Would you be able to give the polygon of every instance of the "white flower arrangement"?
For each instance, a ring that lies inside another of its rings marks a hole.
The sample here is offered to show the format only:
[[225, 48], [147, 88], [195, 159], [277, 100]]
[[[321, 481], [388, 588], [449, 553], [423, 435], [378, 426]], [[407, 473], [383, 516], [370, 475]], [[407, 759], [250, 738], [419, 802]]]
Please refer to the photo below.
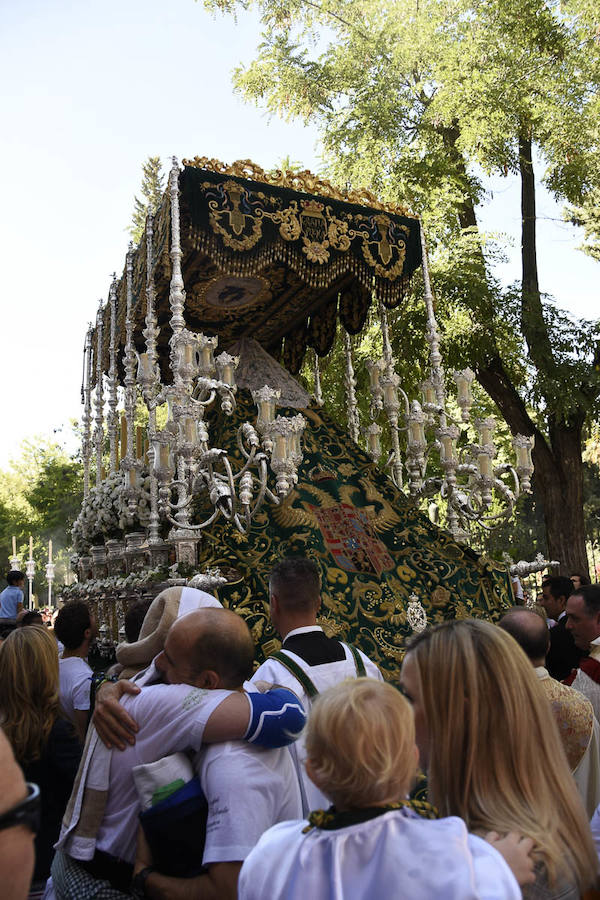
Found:
[[129, 505], [122, 492], [120, 498], [120, 510], [119, 525], [123, 532], [130, 532], [134, 530], [143, 530], [149, 525], [150, 517], [150, 474], [146, 471], [142, 471], [139, 475], [137, 494], [137, 501], [133, 517], [129, 509]]
[[99, 486], [91, 489], [88, 496], [83, 502], [81, 509], [72, 529], [73, 545], [76, 551], [81, 554], [86, 552], [92, 544], [100, 542], [106, 537], [113, 535], [120, 531], [119, 519], [121, 514], [121, 496], [123, 489], [123, 478], [121, 473], [111, 473]]
[[82, 582], [78, 582], [72, 585], [64, 587], [62, 591], [62, 599], [66, 600], [71, 599], [89, 597], [111, 593], [115, 593], [140, 588], [159, 581], [169, 581], [168, 572], [165, 567], [157, 567], [151, 570], [138, 573], [132, 573], [126, 576], [111, 576], [101, 579], [93, 579]]
[[92, 544], [102, 542], [107, 538], [122, 538], [125, 531], [144, 530], [149, 523], [150, 513], [150, 477], [147, 471], [140, 473], [135, 512], [131, 515], [126, 497], [125, 480], [121, 472], [112, 473], [97, 487], [92, 488], [83, 503], [72, 530], [73, 546], [76, 552], [81, 555], [87, 552]]

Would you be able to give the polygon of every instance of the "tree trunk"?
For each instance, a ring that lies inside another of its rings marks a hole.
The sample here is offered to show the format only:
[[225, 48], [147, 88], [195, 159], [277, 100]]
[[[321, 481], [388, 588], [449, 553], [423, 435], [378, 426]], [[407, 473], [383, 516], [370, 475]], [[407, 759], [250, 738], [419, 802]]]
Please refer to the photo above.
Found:
[[537, 454], [534, 462], [536, 469], [536, 494], [542, 501], [546, 529], [549, 558], [561, 561], [561, 574], [583, 573], [588, 574], [588, 563], [585, 539], [585, 524], [583, 510], [583, 484], [582, 433], [584, 418], [582, 414], [573, 424], [559, 422], [550, 425], [550, 439], [552, 447], [551, 461], [546, 454]]
[[522, 264], [521, 314], [522, 331], [528, 346], [529, 354], [537, 369], [542, 373], [550, 373], [554, 366], [552, 347], [543, 314], [543, 310], [539, 288], [536, 246], [536, 213], [535, 180], [533, 165], [531, 136], [524, 133], [519, 139], [519, 163], [521, 179], [521, 198], [522, 232], [521, 248]]
[[[533, 481], [535, 495], [543, 510], [548, 558], [559, 560], [561, 572], [568, 575], [574, 572], [588, 573], [583, 502], [582, 430], [585, 418], [583, 411], [568, 421], [558, 420], [548, 415], [548, 440], [531, 418], [524, 402], [512, 382], [498, 354], [484, 364], [476, 367], [477, 379], [498, 407], [513, 435], [521, 433], [534, 437], [533, 460], [535, 469]], [[554, 374], [555, 364], [539, 291], [536, 246], [536, 200], [531, 137], [525, 127], [519, 141], [519, 162], [521, 179], [522, 263], [521, 321], [531, 360], [542, 376]], [[466, 186], [468, 182], [467, 171], [457, 144], [459, 133], [458, 125], [443, 130], [444, 141]], [[462, 229], [478, 227], [476, 212], [470, 193], [465, 189], [465, 198], [458, 214]], [[486, 265], [481, 253], [481, 265]]]
[[530, 418], [525, 405], [505, 370], [500, 357], [496, 358], [476, 372], [478, 381], [496, 404], [513, 434], [522, 433], [534, 436], [533, 460], [535, 469], [533, 482], [536, 499], [542, 507], [546, 532], [548, 558], [560, 561], [560, 573], [568, 575], [574, 572], [588, 573], [588, 563], [585, 542], [585, 525], [583, 511], [583, 466], [581, 450], [584, 413], [580, 414], [573, 422], [549, 420], [549, 444]]

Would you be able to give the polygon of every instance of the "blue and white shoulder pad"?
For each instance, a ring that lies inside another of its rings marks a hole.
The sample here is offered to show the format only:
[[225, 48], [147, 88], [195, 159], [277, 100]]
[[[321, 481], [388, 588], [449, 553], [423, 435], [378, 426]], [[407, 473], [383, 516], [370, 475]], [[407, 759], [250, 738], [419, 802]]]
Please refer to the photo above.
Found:
[[279, 687], [263, 693], [256, 692], [246, 693], [251, 707], [251, 716], [249, 726], [245, 736], [245, 740], [267, 748], [283, 747], [292, 743], [299, 737], [307, 721], [307, 715], [301, 702], [293, 692], [287, 689]]

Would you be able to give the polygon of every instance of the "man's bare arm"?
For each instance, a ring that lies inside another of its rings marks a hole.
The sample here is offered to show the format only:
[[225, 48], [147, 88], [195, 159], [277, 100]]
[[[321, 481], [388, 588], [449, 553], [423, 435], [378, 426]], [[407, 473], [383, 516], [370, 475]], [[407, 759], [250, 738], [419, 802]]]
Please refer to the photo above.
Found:
[[145, 894], [153, 900], [236, 900], [238, 878], [242, 862], [223, 862], [210, 865], [207, 873], [193, 878], [172, 878], [153, 871], [145, 881]]
[[202, 739], [202, 743], [215, 743], [230, 740], [242, 739], [247, 732], [250, 720], [250, 707], [247, 696], [244, 692], [236, 692], [228, 697], [212, 712], [204, 729]]
[[125, 694], [137, 695], [141, 688], [125, 679], [114, 683], [106, 682], [101, 686], [97, 694], [92, 721], [101, 740], [109, 749], [115, 747], [120, 750], [124, 750], [127, 744], [135, 745], [135, 735], [139, 729], [137, 723], [127, 712], [118, 700]]
[[[242, 862], [223, 862], [209, 865], [207, 873], [193, 878], [174, 878], [155, 872], [150, 873], [146, 879], [143, 893], [154, 900], [236, 900], [238, 878]], [[134, 875], [153, 864], [152, 855], [142, 827], [138, 828], [138, 834]]]
[[[295, 694], [284, 688], [278, 688], [288, 694], [284, 700], [276, 697], [272, 690], [265, 699], [268, 714], [261, 717], [256, 708], [258, 693], [233, 692], [211, 713], [203, 733], [203, 743], [212, 743], [230, 740], [245, 739], [270, 747], [286, 745], [297, 738], [305, 722], [305, 714], [301, 703]], [[125, 743], [135, 744], [135, 734], [138, 730], [138, 725], [117, 700], [125, 693], [138, 694], [141, 688], [127, 681], [103, 684], [97, 696], [93, 721], [100, 738], [109, 749], [114, 746], [121, 750], [125, 749]]]
[[205, 726], [202, 739], [203, 743], [212, 743], [242, 739], [270, 748], [288, 745], [298, 738], [306, 723], [306, 714], [302, 704], [297, 695], [287, 688], [277, 687], [264, 693], [254, 692], [236, 692], [226, 698], [211, 714]]
[[[119, 701], [124, 694], [137, 694], [141, 691], [138, 686], [126, 680], [120, 680], [116, 682], [104, 682], [98, 691], [92, 721], [101, 740], [109, 749], [113, 747], [124, 751], [126, 744], [135, 745], [135, 735], [139, 729], [137, 722], [132, 718]], [[223, 711], [223, 704], [213, 713], [205, 731], [215, 736], [203, 738], [207, 742], [215, 742], [243, 737], [247, 729], [250, 715], [249, 705], [243, 693], [233, 695]], [[260, 690], [265, 690], [272, 686], [265, 683]]]

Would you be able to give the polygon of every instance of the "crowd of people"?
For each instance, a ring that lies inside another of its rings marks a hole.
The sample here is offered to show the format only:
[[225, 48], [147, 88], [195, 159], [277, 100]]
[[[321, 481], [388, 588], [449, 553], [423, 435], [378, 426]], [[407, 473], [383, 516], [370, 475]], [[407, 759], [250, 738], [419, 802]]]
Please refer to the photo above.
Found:
[[600, 882], [600, 588], [582, 576], [545, 578], [537, 606], [508, 608], [497, 624], [477, 619], [450, 620], [419, 633], [408, 642], [398, 684], [387, 684], [374, 663], [358, 648], [327, 636], [317, 622], [321, 602], [319, 569], [309, 558], [285, 558], [275, 565], [269, 580], [269, 614], [283, 645], [255, 670], [255, 649], [246, 622], [206, 592], [177, 586], [128, 608], [125, 642], [117, 647], [117, 663], [99, 680], [86, 661], [97, 631], [94, 616], [84, 601], [73, 600], [62, 606], [51, 628], [18, 610], [19, 573], [11, 573], [0, 601], [0, 620], [9, 610], [15, 625], [0, 644], [0, 895], [11, 899], [116, 900], [125, 896], [206, 900], [369, 900], [373, 898], [516, 898], [558, 900], [594, 897]]

